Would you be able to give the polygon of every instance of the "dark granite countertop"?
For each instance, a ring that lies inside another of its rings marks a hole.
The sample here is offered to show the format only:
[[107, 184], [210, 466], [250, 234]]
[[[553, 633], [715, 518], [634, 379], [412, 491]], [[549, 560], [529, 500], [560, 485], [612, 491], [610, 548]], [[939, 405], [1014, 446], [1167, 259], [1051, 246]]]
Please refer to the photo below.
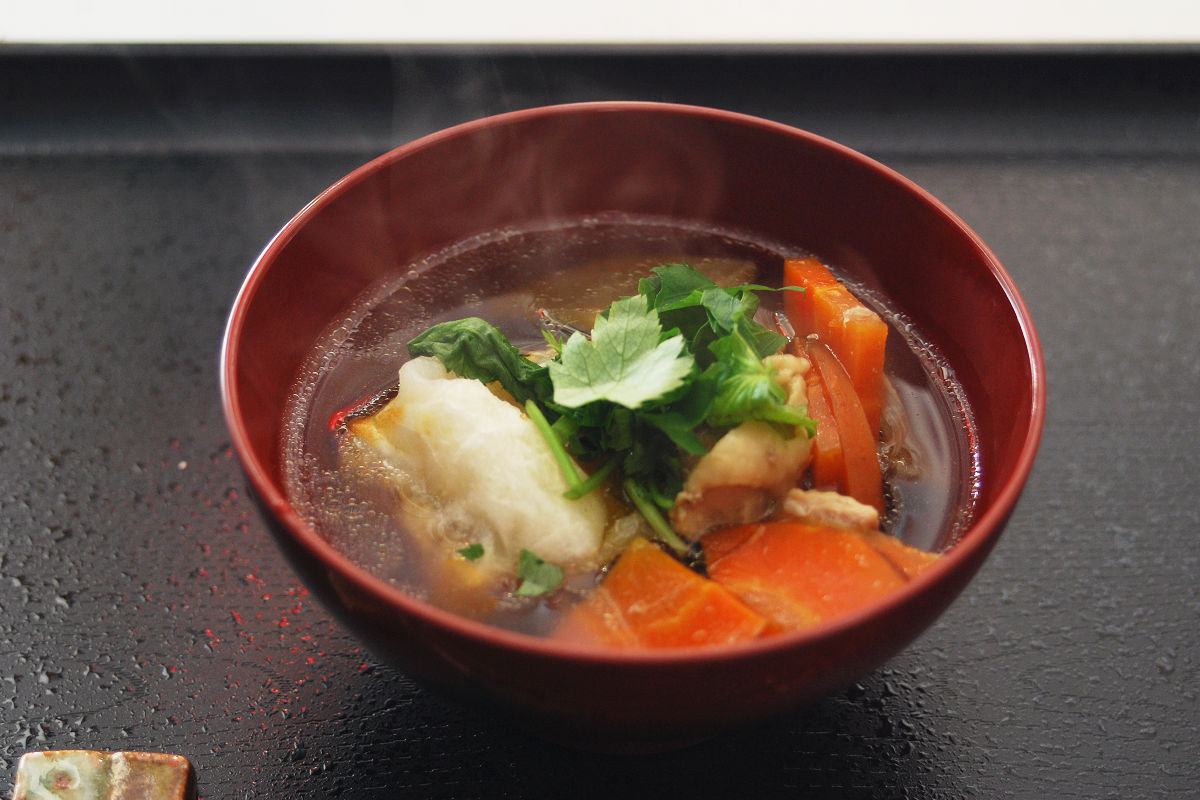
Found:
[[[159, 750], [189, 757], [203, 798], [671, 796], [929, 798], [1103, 798], [1200, 796], [1200, 513], [1196, 500], [1200, 459], [1200, 53], [1186, 49], [1123, 51], [580, 50], [343, 48], [23, 49], [0, 50], [0, 729], [1, 794], [7, 797], [20, 754], [45, 749]], [[802, 712], [671, 754], [622, 758], [578, 753], [516, 731], [503, 720], [440, 698], [372, 659], [301, 586], [248, 500], [219, 410], [216, 356], [225, 318], [245, 270], [272, 233], [319, 190], [369, 158], [430, 131], [495, 112], [548, 103], [598, 99], [653, 99], [721, 106], [800, 126], [870, 154], [929, 189], [971, 224], [1005, 264], [1029, 303], [1045, 349], [1050, 400], [1041, 454], [1019, 508], [989, 562], [948, 613], [913, 646], [855, 686]]]

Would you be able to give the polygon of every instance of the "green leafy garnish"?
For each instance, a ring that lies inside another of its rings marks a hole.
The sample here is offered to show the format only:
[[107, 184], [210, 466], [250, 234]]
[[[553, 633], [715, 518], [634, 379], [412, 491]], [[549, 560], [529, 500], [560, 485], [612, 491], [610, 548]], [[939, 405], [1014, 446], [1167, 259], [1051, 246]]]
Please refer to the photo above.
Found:
[[483, 556], [485, 551], [482, 543], [475, 542], [457, 550], [458, 554], [468, 561], [473, 561], [477, 560]]
[[567, 452], [561, 438], [557, 434], [538, 405], [534, 400], [530, 399], [524, 403], [527, 415], [545, 439], [558, 466], [569, 487], [569, 491], [574, 490], [583, 483], [585, 477]]
[[718, 358], [709, 368], [719, 389], [708, 414], [708, 423], [716, 425], [733, 424], [752, 419], [795, 426], [811, 424], [804, 409], [784, 405], [785, 391], [774, 378], [773, 372], [741, 334], [735, 331], [713, 343], [710, 348]]
[[558, 588], [562, 581], [564, 573], [561, 567], [548, 563], [527, 549], [522, 549], [519, 555], [517, 576], [522, 581], [513, 594], [520, 596], [540, 596], [553, 591]]
[[467, 318], [441, 323], [430, 328], [409, 342], [408, 349], [411, 357], [428, 356], [436, 357], [447, 370], [461, 377], [477, 379], [484, 383], [499, 382], [520, 404], [531, 398], [544, 401], [549, 398], [551, 391], [547, 369], [523, 357], [520, 353], [497, 328], [479, 318]]
[[576, 408], [596, 401], [608, 401], [633, 410], [664, 396], [683, 385], [693, 368], [694, 360], [686, 351], [683, 336], [664, 336], [657, 312], [648, 306], [647, 297], [636, 295], [613, 302], [607, 315], [598, 316], [590, 339], [578, 332], [572, 334], [563, 346], [560, 358], [548, 364], [554, 389], [553, 402], [567, 408]]
[[[815, 428], [803, 409], [786, 405], [785, 393], [764, 358], [779, 351], [787, 339], [753, 320], [759, 303], [755, 292], [768, 288], [751, 284], [724, 289], [687, 264], [663, 264], [639, 282], [638, 294], [617, 300], [597, 318], [590, 336], [575, 331], [564, 341], [553, 333], [544, 335], [556, 356], [544, 367], [525, 359], [498, 329], [476, 318], [438, 324], [409, 343], [410, 354], [436, 356], [451, 373], [488, 382], [497, 381], [524, 407], [552, 451], [569, 489], [564, 494], [573, 500], [593, 490], [617, 470], [627, 496], [663, 543], [677, 551], [686, 550], [664, 515], [683, 486], [683, 453], [698, 457], [707, 451], [699, 431], [705, 428], [729, 428], [753, 419], [780, 425], [786, 436], [798, 427]], [[516, 594], [535, 595], [554, 589], [562, 579], [562, 570], [523, 550], [518, 573], [523, 581]]]
[[565, 340], [556, 332], [548, 330], [542, 330], [543, 337], [549, 347], [555, 352], [556, 356], [561, 356]]
[[639, 281], [639, 293], [647, 297], [653, 307], [659, 312], [665, 327], [676, 327], [689, 342], [691, 351], [703, 369], [712, 363], [711, 345], [721, 338], [737, 331], [750, 343], [760, 358], [776, 353], [786, 342], [786, 337], [755, 322], [753, 318], [759, 304], [755, 291], [770, 290], [766, 287], [751, 284], [724, 289], [687, 264], [666, 264], [653, 269], [651, 277]]
[[688, 551], [689, 545], [680, 538], [671, 527], [655, 503], [643, 493], [643, 489], [631, 479], [626, 479], [624, 486], [625, 490], [632, 502], [655, 533], [657, 538], [681, 556]]

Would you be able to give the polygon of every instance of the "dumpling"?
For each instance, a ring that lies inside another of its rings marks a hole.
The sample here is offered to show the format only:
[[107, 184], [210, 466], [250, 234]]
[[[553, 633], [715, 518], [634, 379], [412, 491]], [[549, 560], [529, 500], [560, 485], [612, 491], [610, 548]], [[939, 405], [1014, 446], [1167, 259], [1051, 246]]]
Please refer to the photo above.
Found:
[[607, 511], [597, 492], [573, 501], [562, 496], [568, 486], [544, 439], [522, 410], [492, 393], [483, 383], [450, 374], [437, 359], [421, 356], [402, 365], [396, 397], [374, 416], [349, 423], [352, 444], [383, 463], [396, 480], [402, 497], [431, 509], [429, 534], [453, 546], [481, 543], [485, 553], [478, 565], [511, 573], [523, 548], [561, 567], [583, 569], [597, 567], [607, 522]]

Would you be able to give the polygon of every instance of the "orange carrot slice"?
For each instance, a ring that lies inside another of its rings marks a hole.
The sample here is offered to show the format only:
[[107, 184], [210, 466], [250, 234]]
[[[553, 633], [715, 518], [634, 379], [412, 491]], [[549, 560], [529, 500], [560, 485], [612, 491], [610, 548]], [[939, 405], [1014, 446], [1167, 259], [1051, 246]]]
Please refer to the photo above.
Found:
[[940, 558], [939, 554], [925, 551], [906, 544], [895, 537], [878, 531], [863, 533], [865, 539], [890, 562], [906, 576], [910, 579], [921, 573]]
[[718, 560], [742, 545], [756, 532], [758, 526], [751, 524], [729, 527], [710, 532], [701, 539], [706, 563]]
[[726, 644], [752, 639], [763, 633], [767, 626], [766, 620], [722, 586], [695, 573], [646, 540], [638, 537], [624, 551], [601, 584], [572, 610], [554, 633], [554, 638], [624, 647], [658, 648]]
[[811, 471], [814, 488], [824, 490], [836, 490], [842, 479], [844, 472], [844, 461], [840, 436], [827, 393], [816, 370], [810, 370], [806, 378], [807, 406], [807, 415], [816, 422], [816, 429], [811, 448], [812, 452]]
[[873, 506], [882, 515], [885, 511], [883, 495], [882, 474], [879, 463], [876, 437], [867, 422], [865, 413], [847, 373], [829, 348], [820, 341], [809, 340], [806, 350], [817, 378], [824, 388], [831, 407], [841, 445], [842, 461], [842, 474], [837, 490], [865, 504]]
[[784, 292], [783, 296], [785, 313], [799, 337], [815, 334], [831, 348], [848, 373], [863, 405], [872, 434], [878, 433], [883, 402], [883, 372], [888, 328], [886, 323], [842, 285], [817, 258], [786, 259], [784, 266], [784, 284], [803, 287], [805, 292]]
[[[728, 589], [773, 623], [774, 629], [795, 630], [837, 617], [861, 607], [903, 585], [907, 579], [858, 532], [787, 522], [778, 522], [736, 527], [708, 534], [702, 540], [710, 577]], [[741, 542], [731, 549], [722, 540], [729, 536]]]

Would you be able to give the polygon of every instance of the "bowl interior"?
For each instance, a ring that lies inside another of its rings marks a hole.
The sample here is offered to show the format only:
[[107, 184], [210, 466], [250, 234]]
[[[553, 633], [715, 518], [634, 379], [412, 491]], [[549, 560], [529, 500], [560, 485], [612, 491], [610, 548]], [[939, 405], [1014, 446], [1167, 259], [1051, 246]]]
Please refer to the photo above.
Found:
[[983, 243], [955, 216], [914, 184], [851, 150], [786, 127], [718, 112], [625, 103], [516, 113], [447, 131], [391, 152], [340, 181], [295, 218], [268, 247], [250, 275], [231, 317], [224, 361], [228, 410], [239, 441], [272, 505], [280, 488], [280, 422], [289, 387], [318, 334], [370, 285], [426, 254], [493, 228], [610, 211], [667, 216], [759, 232], [766, 238], [800, 245], [887, 294], [941, 348], [962, 381], [978, 420], [983, 475], [979, 511], [986, 514], [1024, 456], [1041, 386], [1040, 355], [1029, 317], [1007, 274]]
[[[786, 126], [720, 111], [654, 104], [608, 103], [537, 109], [469, 123], [398, 148], [356, 171], [322, 194], [279, 233], [253, 267], [232, 311], [222, 357], [223, 400], [236, 448], [256, 494], [299, 546], [329, 561], [328, 549], [291, 509], [284, 494], [280, 451], [281, 423], [295, 377], [316, 339], [369, 286], [422, 257], [485, 231], [607, 212], [662, 216], [744, 230], [804, 248], [889, 296], [942, 351], [956, 371], [976, 416], [981, 476], [976, 521], [946, 558], [947, 566], [914, 591], [940, 595], [935, 612], [907, 617], [921, 628], [956, 594], [985, 555], [1012, 507], [1030, 468], [1041, 429], [1044, 399], [1041, 357], [1032, 323], [1008, 275], [984, 244], [952, 213], [914, 184], [854, 151]], [[369, 593], [371, 578], [335, 565], [331, 569]], [[920, 631], [916, 628], [879, 645], [893, 649]], [[891, 653], [856, 654], [859, 669]]]

